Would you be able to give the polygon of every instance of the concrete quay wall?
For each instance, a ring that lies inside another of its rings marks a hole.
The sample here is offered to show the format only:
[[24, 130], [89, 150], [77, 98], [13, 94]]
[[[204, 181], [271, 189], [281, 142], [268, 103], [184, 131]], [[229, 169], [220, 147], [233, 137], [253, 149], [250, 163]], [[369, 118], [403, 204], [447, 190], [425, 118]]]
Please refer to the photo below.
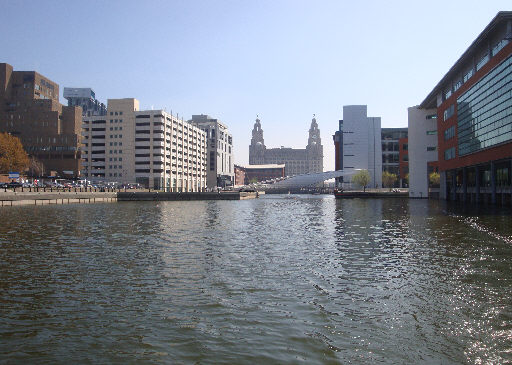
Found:
[[117, 197], [118, 201], [184, 201], [207, 200], [240, 200], [258, 198], [258, 193], [246, 192], [223, 192], [219, 193], [215, 192], [180, 192], [182, 193], [174, 192], [118, 192]]
[[117, 194], [112, 192], [42, 192], [16, 192], [9, 191], [5, 192], [0, 192], [0, 206], [36, 205], [60, 204], [81, 203], [116, 202], [117, 200]]
[[223, 192], [219, 193], [215, 192], [187, 193], [155, 192], [142, 192], [138, 191], [132, 192], [51, 192], [14, 192], [10, 190], [6, 192], [0, 191], [0, 206], [37, 205], [83, 203], [116, 202], [119, 201], [183, 201], [206, 200], [240, 200], [257, 198], [259, 193], [253, 192]]

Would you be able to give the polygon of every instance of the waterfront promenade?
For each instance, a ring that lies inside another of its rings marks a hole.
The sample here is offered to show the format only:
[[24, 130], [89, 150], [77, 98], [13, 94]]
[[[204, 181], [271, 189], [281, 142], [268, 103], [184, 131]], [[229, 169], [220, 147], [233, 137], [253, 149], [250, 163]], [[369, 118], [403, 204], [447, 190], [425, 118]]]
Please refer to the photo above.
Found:
[[101, 203], [123, 201], [183, 201], [206, 200], [238, 200], [253, 199], [258, 197], [258, 193], [254, 192], [185, 192], [181, 193], [175, 192], [167, 192], [144, 190], [130, 191], [97, 189], [94, 191], [88, 191], [70, 188], [66, 189], [51, 189], [37, 191], [33, 189], [24, 188], [23, 191], [17, 190], [4, 189], [0, 191], [0, 206], [35, 205], [61, 204], [80, 203]]

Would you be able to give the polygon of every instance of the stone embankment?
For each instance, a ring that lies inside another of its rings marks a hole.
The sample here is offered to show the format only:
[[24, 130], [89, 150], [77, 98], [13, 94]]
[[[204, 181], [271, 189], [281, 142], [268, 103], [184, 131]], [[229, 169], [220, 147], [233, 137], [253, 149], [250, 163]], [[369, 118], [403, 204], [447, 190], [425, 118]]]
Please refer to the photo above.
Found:
[[120, 191], [95, 192], [65, 191], [42, 191], [38, 192], [30, 191], [16, 191], [8, 190], [6, 191], [0, 190], [0, 206], [37, 205], [59, 204], [80, 203], [78, 204], [89, 203], [127, 201], [181, 201], [204, 200], [236, 200], [253, 199], [258, 197], [258, 193], [254, 192], [222, 192], [180, 193], [145, 191], [124, 192]]
[[34, 205], [62, 204], [79, 203], [117, 202], [117, 193], [113, 192], [71, 192], [67, 191], [53, 192], [15, 192], [8, 190], [7, 192], [3, 191], [0, 192], [0, 206]]
[[189, 192], [185, 193], [171, 192], [119, 192], [117, 195], [118, 201], [181, 201], [204, 200], [238, 200], [253, 199], [258, 197], [258, 192]]

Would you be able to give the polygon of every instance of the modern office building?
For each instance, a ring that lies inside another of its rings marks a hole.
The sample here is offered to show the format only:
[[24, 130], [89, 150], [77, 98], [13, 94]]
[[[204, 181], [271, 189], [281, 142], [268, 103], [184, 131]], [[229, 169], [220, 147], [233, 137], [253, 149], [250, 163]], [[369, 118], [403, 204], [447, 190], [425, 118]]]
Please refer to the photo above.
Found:
[[407, 141], [408, 133], [408, 128], [381, 128], [382, 160], [382, 172], [386, 171], [396, 175], [398, 179], [394, 187], [404, 187], [405, 182], [408, 171], [407, 150], [408, 145]]
[[437, 110], [430, 108], [424, 109], [417, 106], [408, 108], [408, 137], [409, 167], [409, 196], [412, 198], [429, 198], [429, 174], [438, 171], [438, 152], [437, 147], [438, 143], [437, 128]]
[[106, 105], [100, 102], [101, 101], [96, 100], [94, 91], [90, 88], [74, 88], [64, 87], [63, 97], [68, 100], [68, 106], [80, 106], [82, 109], [82, 116], [86, 117], [91, 116], [102, 116], [106, 115], [107, 111]]
[[256, 182], [261, 182], [269, 180], [277, 179], [285, 177], [285, 164], [263, 164], [259, 165], [235, 165], [237, 178], [236, 183], [238, 185], [245, 185]]
[[125, 99], [108, 99], [107, 115], [85, 117], [83, 127], [85, 175], [89, 180], [120, 183], [138, 183], [147, 188], [175, 191], [202, 191], [206, 189], [207, 145], [206, 133], [197, 127], [177, 118], [163, 110], [139, 110], [139, 100], [131, 98]]
[[43, 175], [57, 175], [63, 177], [80, 177], [81, 171], [81, 153], [80, 155], [82, 117], [80, 108], [72, 106], [64, 106], [59, 103], [59, 85], [46, 77], [34, 71], [14, 71], [12, 66], [6, 63], [0, 63], [0, 132], [7, 132], [20, 138], [23, 145], [28, 154], [39, 161], [44, 167]]
[[424, 110], [429, 109], [437, 111], [438, 160], [441, 178], [440, 185], [440, 197], [445, 199], [477, 202], [484, 201], [508, 204], [511, 200], [512, 140], [512, 12], [499, 12], [496, 16], [455, 63], [418, 107]]
[[202, 115], [193, 115], [189, 123], [199, 128], [205, 132], [208, 138], [207, 167], [207, 188], [214, 189], [218, 187], [223, 188], [234, 185], [234, 171], [233, 142], [232, 135], [229, 133], [226, 125], [217, 119], [211, 118], [210, 116], [201, 114]]
[[[343, 120], [339, 120], [339, 129], [333, 137], [335, 146], [335, 170], [354, 169], [363, 169], [369, 171], [371, 178], [370, 187], [382, 187], [382, 155], [381, 132], [381, 121], [380, 117], [367, 117], [367, 105], [351, 105], [343, 107]], [[350, 188], [350, 177], [342, 177], [337, 179], [337, 185]]]
[[320, 131], [315, 117], [313, 117], [309, 131], [308, 143], [305, 149], [295, 149], [282, 147], [280, 148], [271, 148], [267, 149], [264, 143], [263, 132], [259, 118], [256, 119], [252, 133], [251, 145], [249, 147], [249, 165], [279, 164], [285, 164], [285, 175], [289, 176], [312, 173], [323, 172], [323, 147], [321, 143]]

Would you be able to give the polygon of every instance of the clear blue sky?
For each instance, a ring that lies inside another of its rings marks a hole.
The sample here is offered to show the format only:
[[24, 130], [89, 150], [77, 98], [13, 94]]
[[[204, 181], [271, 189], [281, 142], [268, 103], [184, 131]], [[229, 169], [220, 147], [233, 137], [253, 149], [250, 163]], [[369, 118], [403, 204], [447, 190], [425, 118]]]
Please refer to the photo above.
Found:
[[234, 137], [236, 163], [248, 164], [248, 147], [256, 114], [260, 115], [267, 147], [305, 147], [312, 114], [316, 113], [324, 147], [324, 170], [332, 170], [334, 162], [332, 136], [342, 115], [342, 105], [367, 104], [370, 116], [381, 116], [383, 128], [407, 126], [407, 107], [419, 104], [499, 10], [512, 10], [511, 1], [298, 1], [192, 1], [46, 1], [0, 0], [0, 62], [10, 63], [17, 70], [35, 70], [64, 87], [93, 87], [98, 99], [134, 97], [140, 100], [142, 108], [164, 108], [188, 119], [193, 114], [208, 114], [226, 122]]

